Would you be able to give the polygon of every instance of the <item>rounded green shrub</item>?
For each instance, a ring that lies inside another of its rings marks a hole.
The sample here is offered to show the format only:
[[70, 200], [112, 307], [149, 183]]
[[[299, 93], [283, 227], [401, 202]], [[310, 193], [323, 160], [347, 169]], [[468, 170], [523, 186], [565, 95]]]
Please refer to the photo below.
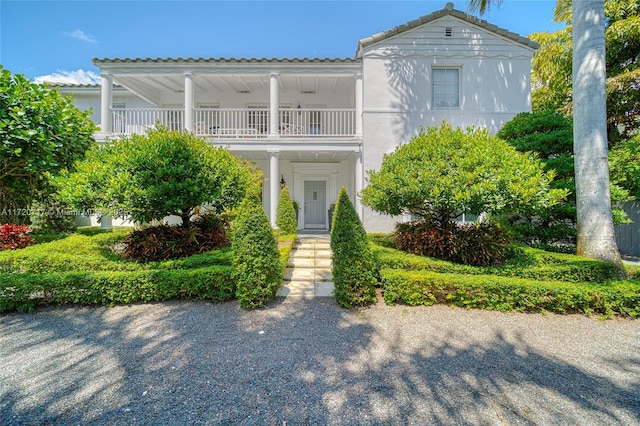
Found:
[[286, 185], [282, 190], [280, 195], [277, 212], [276, 223], [282, 234], [294, 234], [297, 230], [296, 212], [288, 191]]
[[347, 308], [366, 305], [376, 301], [374, 266], [373, 256], [366, 233], [344, 187], [340, 191], [333, 218], [331, 237], [331, 247], [333, 254], [333, 262], [334, 296], [337, 303], [341, 306]]
[[235, 269], [234, 274], [236, 285], [236, 296], [243, 308], [254, 308], [262, 306], [274, 297], [281, 283], [283, 270], [276, 241], [264, 210], [258, 199], [254, 197], [247, 197], [241, 205], [232, 227], [232, 246], [234, 250], [233, 264]]

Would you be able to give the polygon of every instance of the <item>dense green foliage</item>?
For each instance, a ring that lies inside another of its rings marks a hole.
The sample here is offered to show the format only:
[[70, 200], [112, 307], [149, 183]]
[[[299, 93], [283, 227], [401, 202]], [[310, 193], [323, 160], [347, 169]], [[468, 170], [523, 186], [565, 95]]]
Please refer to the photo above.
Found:
[[540, 161], [531, 156], [518, 152], [507, 143], [491, 135], [484, 129], [453, 129], [447, 122], [438, 127], [431, 127], [422, 132], [408, 143], [400, 146], [393, 153], [385, 155], [380, 171], [369, 171], [369, 185], [362, 191], [362, 203], [381, 213], [396, 215], [406, 212], [430, 222], [439, 222], [444, 229], [450, 227], [454, 219], [463, 213], [474, 214], [519, 211], [535, 211], [550, 206], [566, 195], [565, 191], [548, 189], [554, 174], [544, 171]]
[[503, 311], [550, 311], [566, 313], [575, 312], [590, 314], [640, 316], [640, 281], [636, 278], [630, 281], [616, 281], [616, 267], [610, 263], [570, 255], [547, 252], [524, 246], [514, 246], [507, 261], [502, 265], [491, 267], [478, 267], [463, 265], [405, 253], [389, 247], [394, 237], [377, 234], [370, 237], [375, 243], [373, 250], [378, 276], [382, 283], [385, 301], [390, 304], [400, 302], [412, 305], [427, 305], [442, 303], [471, 308], [479, 308]]
[[77, 233], [46, 243], [40, 243], [21, 250], [0, 252], [0, 311], [13, 310], [30, 310], [36, 306], [58, 303], [107, 304], [168, 300], [174, 298], [199, 298], [217, 301], [232, 299], [235, 293], [235, 286], [232, 278], [231, 253], [230, 249], [208, 252], [177, 260], [140, 264], [127, 261], [118, 256], [111, 250], [111, 246], [121, 242], [128, 233], [123, 231], [107, 232], [83, 231], [86, 235]]
[[137, 135], [107, 144], [96, 146], [87, 153], [86, 159], [76, 164], [77, 171], [57, 180], [62, 200], [80, 210], [96, 209], [112, 217], [131, 218], [134, 222], [146, 223], [172, 215], [181, 216], [184, 225], [189, 226], [191, 216], [197, 213], [196, 207], [218, 213], [236, 206], [240, 203], [252, 178], [248, 169], [225, 149], [210, 146], [203, 140], [187, 132], [170, 131], [161, 127], [151, 131], [146, 135]]
[[398, 223], [396, 227], [395, 238], [395, 245], [398, 249], [411, 253], [469, 265], [484, 266], [499, 264], [503, 262], [509, 247], [509, 237], [506, 231], [494, 224], [484, 222], [468, 224], [455, 224], [447, 229], [441, 228], [438, 223], [419, 221], [418, 222]]
[[400, 301], [409, 305], [429, 305], [440, 303], [469, 308], [479, 308], [506, 312], [521, 311], [597, 314], [605, 316], [619, 315], [635, 317], [640, 316], [640, 283], [633, 281], [620, 281], [613, 284], [554, 282], [492, 276], [470, 276], [451, 274], [443, 274], [426, 271], [407, 271], [387, 269], [381, 271], [385, 301], [390, 304]]
[[379, 270], [387, 268], [409, 270], [427, 270], [440, 273], [451, 273], [465, 275], [491, 275], [549, 281], [586, 282], [602, 282], [614, 279], [616, 275], [616, 268], [609, 263], [567, 254], [549, 252], [525, 246], [512, 246], [506, 256], [506, 261], [500, 265], [488, 267], [465, 265], [407, 253], [390, 247], [378, 245], [373, 245], [373, 250], [376, 266]]
[[77, 213], [70, 209], [53, 194], [49, 194], [42, 197], [38, 197], [33, 203], [31, 209], [31, 227], [35, 233], [62, 233], [71, 232], [76, 229], [75, 218]]
[[3, 224], [5, 225], [0, 225], [0, 250], [15, 250], [27, 247], [31, 245], [36, 241], [29, 235], [32, 230], [26, 225]]
[[296, 211], [286, 186], [282, 190], [279, 199], [277, 211], [276, 223], [282, 234], [294, 234], [297, 230], [297, 226]]
[[205, 268], [181, 270], [104, 271], [84, 271], [61, 273], [17, 274], [0, 275], [0, 312], [14, 310], [23, 311], [50, 304], [72, 303], [114, 305], [118, 303], [126, 303], [160, 301], [178, 298], [194, 298], [215, 301], [225, 301], [233, 298], [235, 290], [232, 274], [232, 266], [210, 266]]
[[[504, 216], [503, 220], [507, 223], [519, 240], [531, 244], [537, 243], [548, 244], [559, 241], [575, 243], [576, 225], [575, 175], [574, 170], [572, 121], [568, 118], [551, 110], [532, 113], [520, 113], [505, 125], [496, 135], [509, 143], [521, 152], [535, 152], [543, 163], [545, 170], [554, 172], [554, 179], [551, 183], [551, 188], [569, 191], [566, 199], [546, 209], [542, 209], [531, 215], [517, 213]], [[624, 189], [612, 183], [611, 189], [614, 223], [623, 223], [626, 217], [619, 205], [630, 198]], [[615, 178], [611, 182], [618, 182]]]
[[277, 243], [264, 210], [257, 197], [248, 197], [242, 202], [232, 228], [232, 245], [234, 253], [233, 263], [234, 267], [234, 277], [237, 285], [236, 296], [243, 308], [253, 308], [262, 306], [273, 298], [283, 279], [283, 269]]
[[332, 269], [334, 284], [334, 296], [337, 303], [341, 306], [347, 308], [366, 305], [375, 302], [376, 298], [375, 289], [374, 265], [368, 239], [365, 231], [344, 187], [339, 194], [332, 220], [330, 243], [332, 251]]
[[85, 152], [94, 142], [92, 135], [96, 128], [87, 112], [81, 112], [73, 104], [71, 99], [63, 97], [57, 90], [41, 85], [32, 83], [20, 74], [13, 75], [0, 66], [0, 213], [2, 213], [2, 222], [25, 223], [30, 219], [24, 212], [31, 207], [33, 199], [39, 194], [47, 194], [52, 191], [49, 182], [50, 177], [59, 173], [62, 169], [71, 167], [75, 161], [83, 157]]
[[[640, 116], [640, 22], [640, 0], [605, 0], [606, 30], [607, 108], [610, 142], [616, 143], [619, 138], [627, 139], [637, 127]], [[556, 22], [565, 21], [569, 26], [554, 33], [535, 33], [528, 37], [542, 45], [535, 53], [532, 66], [532, 106], [534, 111], [561, 110], [570, 114], [572, 107], [572, 56], [573, 52], [570, 2], [559, 2], [555, 16]]]
[[610, 160], [610, 168], [612, 180], [629, 191], [636, 200], [640, 200], [640, 135], [634, 136], [634, 138], [621, 142], [612, 149], [609, 156]]

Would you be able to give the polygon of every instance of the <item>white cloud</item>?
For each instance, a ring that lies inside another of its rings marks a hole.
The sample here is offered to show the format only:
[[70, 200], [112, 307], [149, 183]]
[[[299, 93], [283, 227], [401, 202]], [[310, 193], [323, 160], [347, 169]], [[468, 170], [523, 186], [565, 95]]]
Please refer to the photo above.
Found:
[[77, 30], [79, 29], [69, 32], [64, 32], [64, 34], [68, 36], [76, 39], [82, 41], [90, 43], [96, 43], [97, 39], [92, 35], [88, 34], [81, 30]]
[[41, 84], [45, 82], [53, 83], [76, 84], [94, 84], [100, 82], [100, 76], [96, 73], [92, 71], [87, 71], [80, 69], [73, 71], [68, 71], [60, 70], [51, 74], [35, 77], [33, 80], [34, 83]]

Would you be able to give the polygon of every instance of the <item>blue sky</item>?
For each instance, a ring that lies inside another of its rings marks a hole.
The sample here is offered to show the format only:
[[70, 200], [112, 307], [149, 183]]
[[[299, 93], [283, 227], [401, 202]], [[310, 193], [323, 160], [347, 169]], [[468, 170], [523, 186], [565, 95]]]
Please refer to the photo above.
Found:
[[[63, 1], [0, 0], [0, 65], [14, 73], [21, 73], [30, 78], [57, 75], [59, 80], [84, 82], [96, 78], [97, 69], [90, 61], [95, 57], [353, 57], [358, 40], [443, 8], [446, 0], [398, 1], [112, 1], [107, 0]], [[534, 32], [554, 31], [562, 27], [551, 22], [555, 1], [543, 0], [506, 0], [499, 8], [493, 7], [482, 19], [525, 36]], [[467, 11], [468, 1], [456, 0], [455, 9]]]

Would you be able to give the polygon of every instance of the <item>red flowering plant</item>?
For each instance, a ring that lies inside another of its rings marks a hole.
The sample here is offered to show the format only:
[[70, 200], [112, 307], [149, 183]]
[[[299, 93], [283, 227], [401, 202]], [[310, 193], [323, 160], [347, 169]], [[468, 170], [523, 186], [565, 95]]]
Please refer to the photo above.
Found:
[[20, 248], [24, 248], [31, 245], [36, 241], [29, 235], [32, 231], [27, 225], [3, 224], [5, 225], [0, 225], [0, 250], [15, 250]]

